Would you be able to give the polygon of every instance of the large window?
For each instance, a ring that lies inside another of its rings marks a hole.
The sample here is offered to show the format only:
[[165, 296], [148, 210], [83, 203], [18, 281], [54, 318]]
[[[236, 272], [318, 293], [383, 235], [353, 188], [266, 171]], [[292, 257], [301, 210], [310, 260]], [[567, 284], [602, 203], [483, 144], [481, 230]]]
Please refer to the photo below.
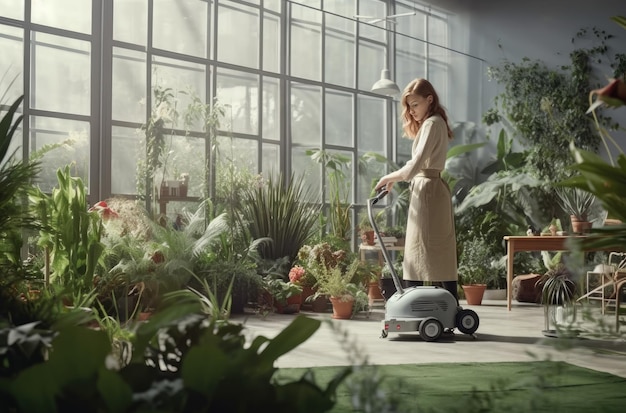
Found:
[[[18, 130], [24, 154], [45, 150], [40, 181], [46, 191], [56, 185], [55, 169], [70, 163], [73, 173], [86, 181], [92, 202], [115, 195], [137, 196], [144, 182], [141, 172], [148, 155], [146, 140], [150, 123], [158, 120], [164, 151], [152, 184], [190, 174], [190, 197], [204, 197], [212, 179], [206, 169], [225, 168], [230, 162], [253, 173], [302, 173], [328, 203], [322, 187], [329, 173], [308, 155], [306, 150], [325, 150], [351, 159], [347, 199], [362, 207], [374, 180], [386, 171], [383, 163], [356, 164], [371, 151], [402, 163], [410, 156], [411, 141], [401, 138], [398, 100], [371, 92], [371, 86], [380, 78], [382, 69], [387, 67], [400, 89], [414, 77], [429, 77], [455, 120], [477, 117], [477, 109], [452, 94], [455, 90], [477, 88], [470, 79], [480, 71], [480, 62], [450, 48], [450, 24], [445, 12], [424, 6], [416, 7], [413, 1], [365, 0], [326, 1], [318, 0], [110, 0], [0, 0], [1, 91], [5, 96], [4, 106], [25, 93], [23, 132]], [[386, 20], [382, 17], [400, 13], [407, 16]], [[220, 148], [215, 165], [211, 150]]]

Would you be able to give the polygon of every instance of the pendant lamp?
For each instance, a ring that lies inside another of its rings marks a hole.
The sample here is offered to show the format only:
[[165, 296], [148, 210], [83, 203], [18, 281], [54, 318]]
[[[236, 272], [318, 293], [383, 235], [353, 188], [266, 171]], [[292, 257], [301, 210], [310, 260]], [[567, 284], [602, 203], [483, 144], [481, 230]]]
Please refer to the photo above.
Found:
[[400, 90], [397, 84], [391, 80], [390, 75], [390, 70], [386, 67], [381, 71], [381, 77], [372, 87], [371, 91], [381, 94], [390, 96], [394, 96], [400, 94]]

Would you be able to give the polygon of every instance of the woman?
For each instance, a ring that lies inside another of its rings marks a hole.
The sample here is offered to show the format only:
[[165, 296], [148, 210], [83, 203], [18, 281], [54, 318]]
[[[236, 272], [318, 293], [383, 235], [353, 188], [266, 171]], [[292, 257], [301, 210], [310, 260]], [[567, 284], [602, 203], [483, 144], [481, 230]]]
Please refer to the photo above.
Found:
[[404, 135], [413, 140], [412, 151], [412, 158], [400, 169], [383, 176], [374, 188], [379, 191], [384, 185], [389, 192], [396, 181], [410, 181], [411, 197], [409, 206], [403, 267], [403, 277], [407, 287], [423, 285], [424, 281], [439, 282], [458, 299], [457, 288], [457, 271], [456, 240], [451, 195], [448, 185], [440, 176], [445, 164], [448, 142], [453, 137], [446, 114], [431, 83], [424, 79], [415, 79], [407, 85], [402, 95], [401, 103], [403, 107], [402, 116]]

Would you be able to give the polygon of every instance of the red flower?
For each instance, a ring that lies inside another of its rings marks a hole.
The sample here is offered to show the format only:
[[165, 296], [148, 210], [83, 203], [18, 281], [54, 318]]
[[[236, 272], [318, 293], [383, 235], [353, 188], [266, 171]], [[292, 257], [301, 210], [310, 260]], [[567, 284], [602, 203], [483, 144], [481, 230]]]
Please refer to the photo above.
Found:
[[119, 216], [116, 212], [109, 208], [106, 202], [105, 201], [101, 201], [97, 203], [94, 206], [89, 209], [89, 212], [96, 211], [100, 213], [103, 219], [118, 218]]

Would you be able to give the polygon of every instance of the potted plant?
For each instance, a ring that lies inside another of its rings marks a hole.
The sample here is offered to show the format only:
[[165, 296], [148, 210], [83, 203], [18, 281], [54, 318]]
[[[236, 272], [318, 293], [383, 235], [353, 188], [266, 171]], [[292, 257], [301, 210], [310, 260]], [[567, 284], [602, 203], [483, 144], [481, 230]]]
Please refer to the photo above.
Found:
[[311, 286], [311, 289], [306, 288], [305, 292], [307, 296], [304, 300], [306, 304], [311, 304], [312, 310], [316, 312], [325, 312], [329, 304], [328, 298], [322, 294], [316, 294], [317, 290], [317, 270], [320, 265], [328, 267], [334, 267], [340, 265], [344, 265], [348, 255], [345, 248], [338, 246], [344, 243], [334, 244], [335, 238], [322, 241], [312, 245], [304, 245], [299, 249], [297, 262], [303, 267], [305, 272], [302, 279], [302, 283]]
[[570, 215], [572, 228], [572, 233], [577, 234], [585, 233], [590, 231], [592, 225], [589, 221], [589, 214], [595, 201], [595, 197], [592, 193], [576, 187], [556, 187], [555, 192], [562, 208], [566, 213]]
[[268, 275], [263, 280], [263, 288], [268, 293], [272, 300], [273, 307], [280, 313], [290, 314], [299, 312], [302, 301], [302, 287], [296, 283], [289, 281], [284, 281], [279, 277]]
[[367, 211], [362, 211], [360, 214], [358, 228], [359, 233], [362, 243], [366, 245], [375, 245], [375, 234], [367, 213]]
[[333, 318], [338, 319], [346, 319], [352, 317], [355, 300], [355, 285], [352, 281], [358, 269], [359, 261], [356, 259], [347, 266], [341, 265], [327, 265], [326, 261], [323, 257], [320, 263], [315, 263], [311, 269], [314, 273], [316, 280], [316, 291], [314, 297], [322, 295], [329, 297], [333, 308]]
[[541, 289], [542, 295], [542, 302], [544, 309], [545, 328], [542, 333], [549, 337], [555, 337], [573, 334], [570, 328], [576, 317], [576, 309], [575, 305], [577, 292], [576, 283], [573, 281], [571, 272], [562, 261], [562, 252], [555, 253], [552, 257], [548, 251], [542, 251], [543, 260], [548, 270], [537, 282]]
[[468, 305], [480, 305], [489, 280], [493, 271], [491, 267], [491, 252], [489, 244], [483, 238], [477, 237], [466, 242], [463, 247], [463, 250], [459, 258], [459, 265], [458, 269], [462, 286]]

